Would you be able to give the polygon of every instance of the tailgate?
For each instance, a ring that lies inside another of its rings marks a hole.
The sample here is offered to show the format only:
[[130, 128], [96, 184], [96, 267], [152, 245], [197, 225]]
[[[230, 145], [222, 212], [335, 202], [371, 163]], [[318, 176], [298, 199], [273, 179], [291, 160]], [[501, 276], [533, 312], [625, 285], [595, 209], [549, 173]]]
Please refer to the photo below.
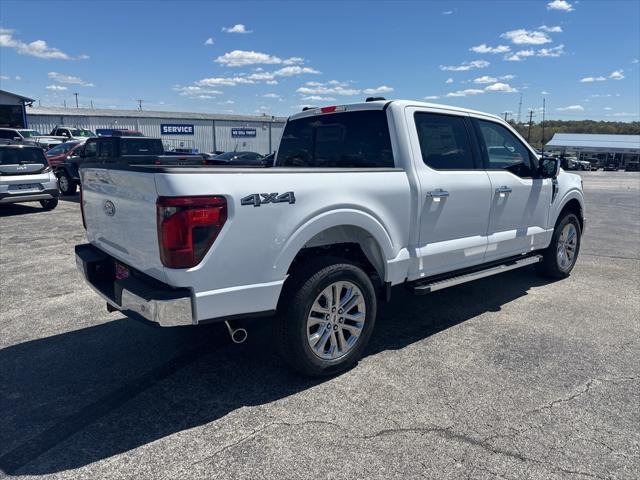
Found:
[[161, 281], [165, 281], [164, 267], [161, 263], [157, 236], [156, 209], [157, 192], [153, 173], [94, 168], [83, 168], [81, 174], [82, 194], [88, 241], [122, 262]]

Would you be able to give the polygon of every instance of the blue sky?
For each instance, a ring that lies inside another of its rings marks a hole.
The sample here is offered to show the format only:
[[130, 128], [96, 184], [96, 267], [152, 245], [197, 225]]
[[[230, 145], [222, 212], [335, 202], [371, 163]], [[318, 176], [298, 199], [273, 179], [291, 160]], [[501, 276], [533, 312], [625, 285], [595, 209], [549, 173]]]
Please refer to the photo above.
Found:
[[529, 108], [539, 109], [546, 96], [548, 118], [640, 121], [640, 2], [634, 0], [612, 1], [583, 0], [428, 2], [207, 2], [173, 1], [47, 2], [2, 0], [0, 6], [0, 88], [38, 99], [43, 106], [75, 105], [74, 92], [79, 94], [80, 105], [107, 108], [137, 108], [137, 99], [143, 99], [143, 109], [251, 114], [290, 115], [303, 106], [352, 103], [371, 95], [422, 100], [467, 107], [499, 114], [508, 111], [516, 117], [521, 94], [523, 119]]

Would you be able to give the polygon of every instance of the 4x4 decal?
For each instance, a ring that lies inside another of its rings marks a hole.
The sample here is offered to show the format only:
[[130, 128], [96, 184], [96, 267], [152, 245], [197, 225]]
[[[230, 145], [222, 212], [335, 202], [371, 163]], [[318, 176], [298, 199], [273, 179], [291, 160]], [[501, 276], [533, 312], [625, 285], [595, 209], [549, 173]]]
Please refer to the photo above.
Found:
[[252, 205], [258, 207], [265, 204], [274, 203], [284, 203], [295, 204], [295, 197], [294, 192], [286, 192], [281, 194], [275, 193], [269, 193], [251, 194], [246, 196], [241, 199], [241, 206]]

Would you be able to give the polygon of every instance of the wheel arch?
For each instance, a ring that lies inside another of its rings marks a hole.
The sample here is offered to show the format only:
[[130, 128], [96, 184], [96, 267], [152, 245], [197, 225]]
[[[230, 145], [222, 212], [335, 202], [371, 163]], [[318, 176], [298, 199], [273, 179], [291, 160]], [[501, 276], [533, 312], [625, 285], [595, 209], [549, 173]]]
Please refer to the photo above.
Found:
[[347, 210], [327, 212], [314, 218], [301, 226], [292, 234], [276, 260], [274, 267], [278, 276], [285, 277], [301, 257], [313, 251], [314, 254], [326, 254], [366, 262], [383, 281], [387, 274], [387, 259], [394, 257], [392, 239], [379, 221], [367, 213], [353, 210]]
[[585, 222], [583, 202], [577, 192], [571, 192], [575, 194], [570, 194], [565, 197], [562, 202], [555, 219], [554, 226], [567, 213], [571, 213], [575, 214], [578, 219], [580, 226], [581, 231], [583, 231]]

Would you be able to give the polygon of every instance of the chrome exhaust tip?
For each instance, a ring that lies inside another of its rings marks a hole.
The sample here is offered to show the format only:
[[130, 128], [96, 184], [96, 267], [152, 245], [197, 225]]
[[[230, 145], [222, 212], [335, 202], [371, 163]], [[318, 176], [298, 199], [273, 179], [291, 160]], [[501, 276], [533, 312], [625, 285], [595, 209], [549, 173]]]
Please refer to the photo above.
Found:
[[247, 330], [243, 328], [238, 328], [234, 329], [229, 322], [230, 321], [225, 321], [228, 330], [231, 338], [234, 343], [239, 344], [243, 343], [247, 340], [248, 334]]

